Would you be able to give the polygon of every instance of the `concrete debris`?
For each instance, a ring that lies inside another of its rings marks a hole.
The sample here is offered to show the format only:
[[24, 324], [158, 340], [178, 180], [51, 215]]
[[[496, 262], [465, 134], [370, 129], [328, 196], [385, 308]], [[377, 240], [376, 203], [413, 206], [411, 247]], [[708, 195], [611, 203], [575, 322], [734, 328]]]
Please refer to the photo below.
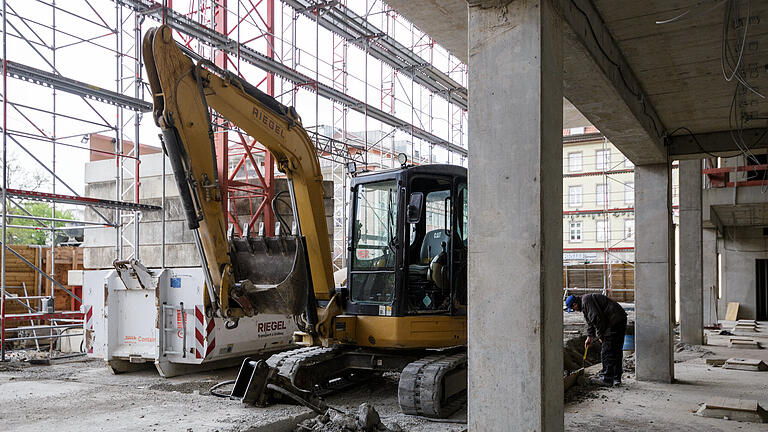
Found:
[[705, 346], [699, 345], [694, 345], [677, 342], [675, 345], [675, 363], [678, 363], [700, 358], [713, 354], [714, 353]]
[[49, 353], [46, 351], [38, 351], [29, 349], [31, 350], [18, 350], [10, 351], [6, 352], [6, 361], [11, 362], [27, 362], [33, 364], [50, 364]]
[[584, 342], [587, 336], [581, 335], [580, 336], [572, 337], [564, 341], [564, 375], [567, 375], [581, 368], [593, 365], [601, 362], [600, 358], [601, 344], [597, 341], [593, 342], [588, 351], [586, 360], [583, 360], [584, 350]]
[[716, 367], [720, 367], [724, 365], [727, 359], [719, 358], [710, 358], [705, 360], [706, 364], [712, 366]]
[[404, 431], [399, 425], [395, 423], [388, 427], [382, 423], [380, 416], [373, 406], [367, 403], [363, 403], [358, 408], [357, 412], [353, 414], [349, 414], [343, 413], [330, 409], [324, 414], [310, 419], [305, 420], [298, 424], [295, 431], [342, 432], [400, 432]]
[[634, 352], [630, 353], [625, 353], [625, 354], [623, 358], [623, 369], [624, 373], [634, 373], [635, 371], [635, 363]]

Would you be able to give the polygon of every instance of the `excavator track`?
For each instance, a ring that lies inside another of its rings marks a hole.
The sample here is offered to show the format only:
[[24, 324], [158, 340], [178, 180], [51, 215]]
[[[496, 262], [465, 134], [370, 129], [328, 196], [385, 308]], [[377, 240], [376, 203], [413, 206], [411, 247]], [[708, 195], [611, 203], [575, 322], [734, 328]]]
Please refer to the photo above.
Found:
[[427, 356], [410, 363], [402, 370], [398, 387], [398, 399], [401, 410], [406, 414], [438, 418], [448, 417], [467, 402], [467, 355], [466, 351], [455, 353], [446, 353]]
[[289, 380], [293, 386], [300, 390], [309, 392], [314, 390], [314, 385], [323, 383], [306, 380], [307, 374], [302, 374], [302, 369], [306, 369], [310, 368], [314, 365], [330, 360], [337, 356], [340, 351], [340, 347], [326, 347], [310, 346], [287, 351], [273, 355], [267, 359], [267, 365], [277, 370], [278, 375]]

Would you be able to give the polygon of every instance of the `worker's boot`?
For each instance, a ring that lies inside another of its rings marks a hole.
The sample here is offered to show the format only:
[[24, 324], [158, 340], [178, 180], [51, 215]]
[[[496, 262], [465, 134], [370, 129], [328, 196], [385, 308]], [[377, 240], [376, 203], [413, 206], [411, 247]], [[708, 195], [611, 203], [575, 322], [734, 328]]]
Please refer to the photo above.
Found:
[[594, 377], [588, 380], [589, 384], [594, 385], [592, 386], [610, 387], [614, 386], [613, 385], [613, 380], [607, 380], [602, 378]]

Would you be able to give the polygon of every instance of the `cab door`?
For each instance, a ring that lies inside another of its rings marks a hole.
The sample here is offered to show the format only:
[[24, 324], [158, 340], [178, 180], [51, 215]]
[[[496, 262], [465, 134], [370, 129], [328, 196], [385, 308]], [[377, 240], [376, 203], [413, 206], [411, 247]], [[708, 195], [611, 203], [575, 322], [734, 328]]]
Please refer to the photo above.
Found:
[[451, 314], [466, 314], [467, 294], [467, 270], [468, 248], [467, 223], [468, 223], [468, 191], [466, 179], [457, 179], [453, 203], [452, 216], [452, 234], [453, 238], [451, 252], [451, 291], [453, 300], [451, 310]]

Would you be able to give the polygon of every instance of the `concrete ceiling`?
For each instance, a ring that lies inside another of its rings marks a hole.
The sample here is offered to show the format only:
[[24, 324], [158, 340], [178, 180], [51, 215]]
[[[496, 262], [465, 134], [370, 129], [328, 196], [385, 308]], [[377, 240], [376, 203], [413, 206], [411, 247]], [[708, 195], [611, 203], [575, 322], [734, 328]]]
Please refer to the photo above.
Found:
[[[568, 24], [564, 36], [564, 95], [590, 122], [596, 126], [636, 164], [663, 162], [667, 156], [662, 140], [663, 134], [684, 126], [705, 139], [710, 132], [727, 131], [735, 127], [729, 116], [736, 86], [735, 81], [725, 82], [721, 68], [721, 52], [725, 1], [706, 13], [700, 13], [716, 3], [697, 0], [646, 0], [642, 1], [588, 0], [555, 0]], [[407, 0], [389, 0], [388, 4], [415, 24], [461, 60], [468, 62], [466, 0], [433, 0], [418, 2]], [[768, 52], [768, 1], [751, 1], [751, 19], [742, 64], [750, 83], [768, 94], [768, 70], [765, 59]], [[747, 90], [736, 111], [768, 118], [768, 106], [765, 100]], [[731, 25], [730, 46], [739, 48], [743, 27]], [[691, 9], [696, 11], [677, 21], [659, 25], [654, 22], [675, 17]], [[745, 122], [744, 128], [766, 127], [765, 119]], [[748, 2], [736, 2], [745, 8]], [[747, 16], [743, 8], [740, 16]]]
[[[388, 0], [387, 4], [414, 23], [423, 31], [431, 36], [439, 44], [449, 51], [464, 63], [468, 62], [467, 41], [467, 5], [466, 0], [427, 0], [423, 1], [401, 0]], [[564, 99], [563, 114], [563, 128], [590, 126], [591, 124], [578, 109], [566, 99]]]
[[723, 226], [768, 226], [768, 203], [754, 203], [752, 204], [722, 205], [712, 206], [712, 210], [716, 213], [719, 220]]

